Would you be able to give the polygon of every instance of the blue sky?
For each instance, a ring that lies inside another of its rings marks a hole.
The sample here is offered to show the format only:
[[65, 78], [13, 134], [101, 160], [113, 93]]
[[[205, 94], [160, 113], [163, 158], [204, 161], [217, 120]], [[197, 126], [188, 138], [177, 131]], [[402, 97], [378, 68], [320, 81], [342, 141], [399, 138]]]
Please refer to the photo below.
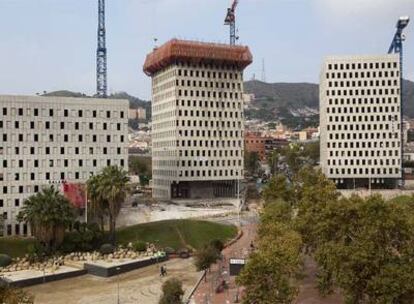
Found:
[[[238, 11], [238, 26], [240, 43], [249, 45], [255, 58], [254, 64], [246, 70], [245, 78], [249, 79], [256, 73], [256, 78], [261, 79], [262, 58], [265, 60], [267, 82], [318, 82], [320, 67], [324, 56], [350, 54], [381, 54], [387, 51], [395, 30], [395, 23], [400, 15], [414, 15], [414, 0], [240, 0]], [[66, 89], [93, 94], [95, 90], [95, 63], [97, 16], [97, 0], [0, 0], [0, 94], [34, 94], [38, 92]], [[206, 41], [228, 42], [228, 29], [222, 24], [230, 0], [107, 0], [107, 36], [109, 80], [109, 92], [124, 91], [145, 99], [150, 98], [150, 81], [141, 71], [146, 54], [154, 47], [153, 38], [158, 37], [160, 44], [173, 37]], [[414, 19], [405, 34], [407, 34], [405, 64], [405, 77], [414, 80]]]

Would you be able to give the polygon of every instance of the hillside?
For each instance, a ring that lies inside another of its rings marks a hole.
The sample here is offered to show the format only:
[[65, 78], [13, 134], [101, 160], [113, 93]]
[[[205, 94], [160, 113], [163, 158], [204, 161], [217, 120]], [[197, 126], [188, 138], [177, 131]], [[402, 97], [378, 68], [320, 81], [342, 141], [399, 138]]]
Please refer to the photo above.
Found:
[[[143, 100], [140, 99], [125, 92], [118, 92], [110, 95], [108, 98], [117, 99], [125, 99], [129, 100], [131, 109], [135, 109], [139, 107], [142, 107], [146, 109], [147, 119], [149, 120], [151, 116], [151, 103], [147, 101]], [[61, 90], [59, 91], [50, 92], [46, 92], [42, 95], [44, 96], [48, 96], [69, 97], [81, 97], [85, 98], [92, 97], [96, 97], [94, 96], [89, 96], [85, 94], [77, 92], [74, 92], [66, 90]]]
[[[280, 120], [292, 119], [297, 120], [301, 117], [306, 118], [308, 121], [312, 116], [316, 116], [319, 108], [319, 85], [307, 83], [266, 83], [255, 80], [245, 82], [244, 86], [247, 93], [254, 94], [257, 99], [252, 103], [252, 107], [245, 113], [248, 118], [257, 118], [269, 121], [269, 120], [282, 119]], [[405, 106], [405, 115], [414, 119], [414, 82], [406, 80], [404, 80], [403, 99]]]

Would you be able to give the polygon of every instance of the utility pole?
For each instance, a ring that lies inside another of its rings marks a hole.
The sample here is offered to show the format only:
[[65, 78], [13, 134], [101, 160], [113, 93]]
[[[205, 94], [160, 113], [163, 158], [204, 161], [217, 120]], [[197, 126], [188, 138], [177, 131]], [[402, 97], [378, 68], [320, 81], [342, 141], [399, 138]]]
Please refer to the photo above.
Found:
[[98, 97], [103, 98], [107, 98], [107, 58], [106, 39], [105, 16], [105, 0], [98, 0], [98, 22], [97, 43], [96, 66], [97, 95]]

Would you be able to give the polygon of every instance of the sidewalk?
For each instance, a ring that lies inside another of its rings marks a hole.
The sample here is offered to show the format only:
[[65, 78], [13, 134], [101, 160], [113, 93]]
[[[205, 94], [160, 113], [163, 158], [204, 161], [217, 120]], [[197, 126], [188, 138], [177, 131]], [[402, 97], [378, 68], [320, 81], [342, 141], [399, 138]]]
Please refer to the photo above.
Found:
[[[235, 277], [229, 277], [229, 258], [247, 258], [249, 254], [251, 242], [255, 239], [257, 224], [250, 223], [242, 227], [243, 235], [237, 242], [223, 250], [224, 259], [211, 267], [211, 271], [207, 275], [207, 282], [203, 281], [199, 286], [191, 299], [190, 303], [195, 304], [220, 304], [235, 303], [234, 300], [240, 292], [235, 283]], [[224, 280], [229, 283], [229, 289], [217, 294], [215, 290], [222, 280]]]

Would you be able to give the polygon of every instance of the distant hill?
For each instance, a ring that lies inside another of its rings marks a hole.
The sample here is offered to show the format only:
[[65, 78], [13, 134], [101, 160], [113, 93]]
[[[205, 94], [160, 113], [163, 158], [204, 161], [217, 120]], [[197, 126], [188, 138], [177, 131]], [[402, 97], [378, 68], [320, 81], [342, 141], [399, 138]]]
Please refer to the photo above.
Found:
[[[108, 98], [117, 99], [125, 99], [129, 100], [129, 109], [135, 109], [141, 107], [146, 109], [146, 122], [151, 121], [151, 102], [140, 99], [129, 94], [125, 92], [118, 92], [110, 95]], [[90, 98], [96, 96], [87, 96], [86, 94], [75, 92], [64, 90], [50, 92], [49, 93], [45, 92], [41, 96], [48, 96], [69, 97], [77, 97]], [[143, 122], [138, 120], [129, 120], [129, 126], [134, 129], [137, 129], [139, 124]]]
[[[245, 91], [255, 95], [256, 99], [251, 108], [246, 113], [247, 118], [258, 118], [266, 120], [287, 119], [302, 117], [308, 118], [318, 113], [319, 109], [319, 85], [308, 83], [267, 83], [255, 80], [244, 82]], [[403, 86], [403, 100], [405, 107], [404, 115], [414, 119], [414, 82], [406, 80], [404, 80]]]
[[118, 99], [125, 99], [129, 100], [131, 109], [135, 109], [140, 107], [146, 109], [146, 116], [147, 120], [151, 120], [151, 102], [143, 100], [128, 94], [129, 93], [123, 92], [119, 92], [110, 95], [109, 98]]
[[[141, 107], [145, 108], [147, 113], [147, 119], [150, 119], [151, 115], [151, 102], [143, 100], [128, 94], [129, 93], [123, 92], [118, 92], [110, 95], [108, 98], [117, 99], [125, 99], [129, 100], [131, 109], [135, 109]], [[47, 96], [70, 97], [78, 97], [89, 98], [96, 97], [94, 96], [89, 96], [83, 93], [69, 91], [67, 90], [58, 90], [60, 91], [46, 92], [43, 93], [42, 96]]]
[[45, 93], [41, 95], [44, 96], [49, 96], [66, 97], [90, 97], [85, 94], [77, 92], [74, 92], [66, 90], [61, 90], [59, 91], [47, 92], [43, 92]]

